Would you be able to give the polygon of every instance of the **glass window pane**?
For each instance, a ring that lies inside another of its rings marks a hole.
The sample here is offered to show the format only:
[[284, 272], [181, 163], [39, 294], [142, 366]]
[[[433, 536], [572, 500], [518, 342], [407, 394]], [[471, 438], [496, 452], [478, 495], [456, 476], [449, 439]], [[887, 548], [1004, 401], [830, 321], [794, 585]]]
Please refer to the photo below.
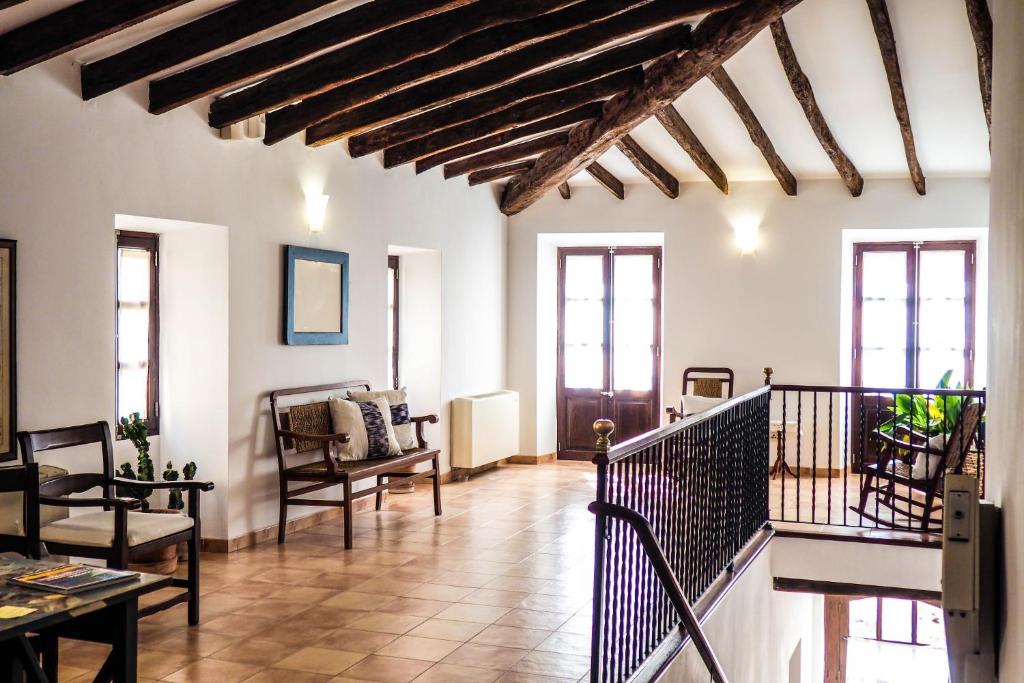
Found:
[[906, 355], [904, 349], [876, 350], [862, 350], [861, 355], [861, 386], [883, 388], [895, 387], [902, 388], [906, 383]]
[[966, 256], [963, 250], [940, 251], [927, 249], [922, 249], [919, 256], [919, 292], [921, 297], [963, 300], [965, 296], [965, 272]]
[[877, 598], [863, 598], [850, 601], [850, 610], [849, 614], [850, 620], [849, 631], [852, 638], [876, 639], [877, 635]]
[[125, 417], [135, 412], [139, 412], [142, 419], [148, 419], [148, 369], [145, 367], [123, 368], [118, 372], [118, 417]]
[[600, 255], [570, 255], [565, 257], [564, 290], [564, 327], [563, 332], [565, 380], [566, 388], [604, 388], [605, 329], [604, 294], [604, 257]]
[[393, 268], [388, 268], [387, 273], [387, 298], [388, 302], [387, 313], [387, 346], [389, 350], [388, 363], [388, 387], [394, 386], [394, 373], [393, 362], [395, 345], [394, 334], [394, 321], [395, 285], [394, 278], [395, 272]]
[[882, 640], [905, 642], [913, 642], [912, 626], [913, 622], [912, 607], [914, 601], [892, 598], [882, 598]]
[[148, 418], [149, 347], [150, 343], [150, 276], [151, 260], [149, 251], [136, 248], [119, 248], [117, 270], [117, 345], [118, 417], [123, 417], [137, 411], [144, 420]]
[[141, 249], [127, 248], [120, 248], [119, 252], [118, 275], [118, 302], [148, 302], [149, 298], [150, 278], [150, 263], [149, 252]]
[[907, 252], [888, 252], [866, 251], [861, 253], [863, 275], [862, 284], [862, 290], [864, 298], [901, 298], [905, 300], [907, 296]]
[[893, 300], [864, 300], [862, 308], [862, 323], [861, 340], [862, 348], [869, 349], [884, 349], [899, 350], [905, 353], [907, 336], [906, 332], [907, 314], [905, 298]]
[[919, 334], [918, 383], [923, 387], [933, 387], [947, 370], [953, 370], [952, 385], [964, 381], [966, 332], [965, 267], [966, 259], [964, 250], [933, 251], [921, 250], [919, 264]]
[[917, 606], [918, 611], [917, 628], [917, 642], [921, 644], [945, 647], [945, 628], [941, 609], [927, 603], [918, 601]]
[[918, 375], [920, 388], [932, 388], [936, 386], [944, 374], [950, 369], [954, 371], [950, 381], [950, 386], [955, 387], [958, 383], [963, 384], [964, 378], [964, 360], [963, 349], [958, 350], [921, 350], [919, 357]]
[[614, 260], [614, 384], [613, 389], [617, 391], [647, 391], [652, 390], [655, 360], [654, 347], [654, 255], [615, 255]]

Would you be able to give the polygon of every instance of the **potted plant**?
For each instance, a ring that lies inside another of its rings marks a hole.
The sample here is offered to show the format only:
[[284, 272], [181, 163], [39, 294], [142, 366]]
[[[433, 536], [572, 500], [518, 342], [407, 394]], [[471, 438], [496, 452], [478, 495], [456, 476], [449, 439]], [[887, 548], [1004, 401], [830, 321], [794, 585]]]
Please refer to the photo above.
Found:
[[[929, 449], [942, 452], [949, 435], [957, 424], [964, 406], [965, 397], [961, 395], [903, 394], [896, 394], [893, 406], [887, 409], [893, 414], [890, 418], [881, 423], [877, 429], [884, 434], [897, 436], [908, 443], [913, 435], [926, 438]], [[941, 456], [937, 454], [928, 454], [926, 462], [924, 453], [917, 453], [912, 467], [912, 478], [924, 478], [927, 472], [934, 472]], [[935, 388], [939, 389], [949, 389], [953, 372], [951, 368], [945, 372]], [[958, 382], [954, 389], [964, 389]]]
[[[130, 463], [125, 463], [120, 466], [118, 473], [121, 478], [142, 481], [155, 481], [153, 464], [149, 451], [148, 428], [137, 411], [128, 417], [122, 417], [120, 421], [121, 432], [135, 447], [138, 453], [136, 470]], [[143, 512], [162, 514], [180, 514], [184, 507], [184, 502], [181, 490], [176, 488], [169, 490], [168, 507], [163, 509], [151, 508], [149, 499], [154, 490], [146, 488], [134, 488], [125, 486], [117, 488], [117, 495], [134, 498], [140, 501]], [[179, 553], [175, 545], [152, 552], [152, 556], [140, 557], [133, 567], [139, 571], [170, 574], [176, 570]], [[169, 461], [162, 474], [162, 481], [177, 481], [181, 476]], [[185, 480], [193, 480], [198, 467], [193, 461], [182, 467]]]

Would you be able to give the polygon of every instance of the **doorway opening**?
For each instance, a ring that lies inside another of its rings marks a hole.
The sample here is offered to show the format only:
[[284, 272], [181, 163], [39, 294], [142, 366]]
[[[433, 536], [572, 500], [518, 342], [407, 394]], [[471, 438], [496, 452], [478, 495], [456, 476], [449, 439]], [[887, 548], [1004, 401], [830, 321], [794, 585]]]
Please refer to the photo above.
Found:
[[562, 247], [558, 249], [557, 400], [557, 451], [559, 459], [588, 460], [593, 458], [595, 440], [592, 425], [597, 418], [611, 418], [616, 424], [615, 441], [623, 441], [658, 427], [660, 414], [661, 318], [662, 295], [661, 280], [662, 248], [658, 246], [604, 246], [600, 247]]

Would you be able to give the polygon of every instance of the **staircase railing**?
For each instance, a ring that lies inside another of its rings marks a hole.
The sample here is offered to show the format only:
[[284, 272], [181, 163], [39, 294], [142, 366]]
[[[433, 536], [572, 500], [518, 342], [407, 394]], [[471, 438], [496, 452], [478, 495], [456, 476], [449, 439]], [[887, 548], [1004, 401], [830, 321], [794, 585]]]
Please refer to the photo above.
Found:
[[594, 591], [591, 676], [592, 683], [617, 683], [630, 679], [668, 636], [682, 627], [694, 643], [716, 681], [727, 680], [689, 605], [695, 603], [721, 574], [730, 568], [738, 552], [764, 528], [768, 519], [769, 387], [764, 387], [695, 416], [612, 447], [609, 442], [615, 426], [610, 420], [597, 420], [597, 499], [590, 509], [596, 514]]

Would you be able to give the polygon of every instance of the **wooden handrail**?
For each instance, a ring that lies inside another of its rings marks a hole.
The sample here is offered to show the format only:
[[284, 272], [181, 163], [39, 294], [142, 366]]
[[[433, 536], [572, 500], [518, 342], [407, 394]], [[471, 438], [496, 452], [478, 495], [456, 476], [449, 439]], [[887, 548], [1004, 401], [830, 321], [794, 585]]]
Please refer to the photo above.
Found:
[[639, 539], [649, 560], [669, 598], [678, 612], [684, 628], [693, 641], [705, 665], [716, 683], [729, 683], [726, 676], [682, 589], [660, 545], [648, 520], [641, 514], [628, 508], [610, 503], [594, 501], [588, 507], [590, 512], [600, 517], [614, 517], [623, 521], [631, 526]]
[[897, 395], [963, 396], [973, 398], [986, 398], [986, 390], [964, 389], [891, 388], [847, 386], [807, 385], [772, 384], [770, 388], [774, 391], [837, 393]]
[[598, 464], [610, 464], [624, 459], [649, 447], [665, 440], [678, 432], [691, 428], [695, 425], [703, 423], [735, 407], [772, 390], [772, 386], [763, 386], [755, 390], [728, 400], [708, 410], [687, 417], [661, 428], [642, 434], [610, 448], [605, 454], [600, 448], [592, 462]]

